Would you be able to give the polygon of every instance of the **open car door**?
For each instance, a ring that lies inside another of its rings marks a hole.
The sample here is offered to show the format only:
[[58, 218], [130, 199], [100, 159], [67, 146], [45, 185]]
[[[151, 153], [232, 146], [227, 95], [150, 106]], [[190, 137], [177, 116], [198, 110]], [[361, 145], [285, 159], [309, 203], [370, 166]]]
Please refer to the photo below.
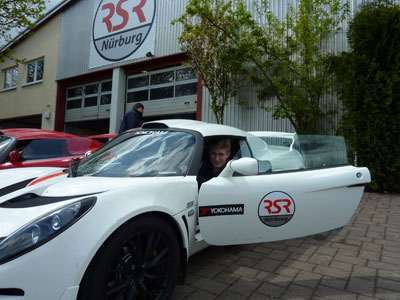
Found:
[[[270, 151], [260, 160], [246, 157], [230, 161], [219, 177], [214, 178], [202, 185], [199, 192], [199, 217], [200, 233], [206, 242], [213, 245], [228, 245], [264, 242], [288, 239], [319, 233], [343, 226], [347, 223], [357, 208], [364, 190], [364, 185], [371, 180], [369, 170], [365, 168], [359, 168], [348, 165], [338, 164], [338, 158], [337, 145], [324, 145], [325, 150], [321, 152], [321, 143], [317, 143], [319, 151], [314, 150], [310, 152], [310, 148], [300, 149], [290, 151], [297, 151], [296, 156], [302, 157], [303, 161], [292, 163], [302, 168], [294, 170], [287, 166], [285, 170], [281, 170], [287, 160], [288, 153], [281, 153], [285, 162], [281, 161], [277, 152]], [[246, 156], [261, 156], [247, 141], [248, 151]], [[347, 157], [342, 158], [346, 148], [341, 153], [340, 162], [347, 161]], [[279, 172], [274, 172], [275, 166], [280, 165]], [[328, 152], [334, 153], [334, 158]]]

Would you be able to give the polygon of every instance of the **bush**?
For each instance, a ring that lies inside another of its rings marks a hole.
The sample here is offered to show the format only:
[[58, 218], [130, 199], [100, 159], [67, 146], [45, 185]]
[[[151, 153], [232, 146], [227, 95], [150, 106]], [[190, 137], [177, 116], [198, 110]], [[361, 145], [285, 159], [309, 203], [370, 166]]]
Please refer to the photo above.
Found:
[[370, 169], [372, 177], [371, 189], [380, 192], [400, 192], [400, 50], [400, 7], [388, 1], [373, 1], [360, 6], [349, 26], [348, 37], [350, 52], [342, 54], [340, 58], [341, 67], [338, 68], [338, 77], [340, 85], [340, 96], [344, 109], [344, 114], [340, 126], [342, 133], [349, 142], [351, 151], [357, 154], [358, 165], [366, 166]]

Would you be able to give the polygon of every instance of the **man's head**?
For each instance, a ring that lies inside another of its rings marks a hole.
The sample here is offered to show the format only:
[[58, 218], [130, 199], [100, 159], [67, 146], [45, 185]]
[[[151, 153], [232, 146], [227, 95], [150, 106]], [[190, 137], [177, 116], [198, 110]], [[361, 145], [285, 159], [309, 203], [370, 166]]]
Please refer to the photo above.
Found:
[[208, 147], [208, 151], [211, 163], [215, 171], [219, 170], [225, 166], [227, 160], [230, 155], [230, 152], [231, 144], [229, 139], [220, 139], [210, 143]]
[[144, 107], [142, 103], [135, 103], [133, 106], [133, 108], [137, 110], [142, 113], [143, 113], [144, 109]]

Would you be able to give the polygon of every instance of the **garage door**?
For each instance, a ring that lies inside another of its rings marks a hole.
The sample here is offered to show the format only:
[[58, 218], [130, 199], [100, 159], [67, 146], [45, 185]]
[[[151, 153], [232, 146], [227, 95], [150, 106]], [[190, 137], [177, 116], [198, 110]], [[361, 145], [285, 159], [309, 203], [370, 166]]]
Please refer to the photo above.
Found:
[[141, 102], [145, 107], [145, 117], [196, 112], [197, 92], [197, 86], [198, 80], [191, 67], [183, 66], [175, 66], [175, 67], [131, 75], [127, 77], [126, 111], [130, 110], [134, 103]]

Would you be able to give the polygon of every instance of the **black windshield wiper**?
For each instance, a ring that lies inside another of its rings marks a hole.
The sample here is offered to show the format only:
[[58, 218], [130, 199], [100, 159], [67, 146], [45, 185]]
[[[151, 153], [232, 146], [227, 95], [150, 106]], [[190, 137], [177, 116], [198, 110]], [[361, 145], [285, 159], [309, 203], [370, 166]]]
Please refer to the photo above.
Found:
[[82, 159], [80, 158], [75, 158], [77, 159], [72, 159], [72, 160], [69, 164], [69, 176], [72, 177], [76, 177], [79, 164]]

